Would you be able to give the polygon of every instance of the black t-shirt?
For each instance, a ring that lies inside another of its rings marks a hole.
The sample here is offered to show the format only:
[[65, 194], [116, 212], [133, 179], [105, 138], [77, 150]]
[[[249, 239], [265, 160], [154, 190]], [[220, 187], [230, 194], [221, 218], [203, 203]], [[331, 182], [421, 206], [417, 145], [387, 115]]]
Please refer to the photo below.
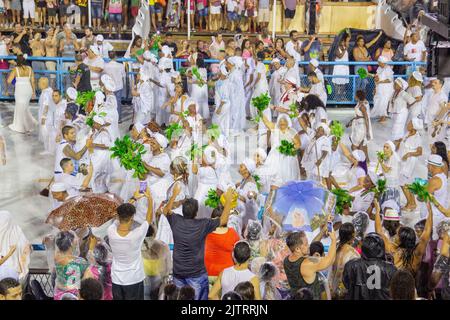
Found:
[[[32, 52], [30, 47], [29, 44], [29, 38], [28, 34], [25, 34], [18, 43], [23, 54], [27, 54], [27, 55], [31, 56]], [[16, 33], [11, 34], [13, 35], [14, 39], [18, 37], [20, 35]]]
[[204, 264], [204, 249], [206, 236], [220, 226], [220, 219], [186, 219], [182, 216], [177, 214], [172, 214], [167, 216], [167, 218], [172, 230], [174, 240], [173, 261], [173, 275], [180, 278], [197, 277], [207, 272]]
[[166, 41], [165, 43], [164, 41], [162, 45], [167, 45], [169, 47], [173, 49], [172, 51], [172, 55], [174, 58], [177, 52], [178, 51], [177, 46], [175, 42], [168, 42]]
[[75, 76], [81, 76], [80, 81], [76, 89], [80, 92], [84, 92], [92, 90], [90, 80], [90, 71], [89, 67], [85, 64], [81, 63], [77, 68], [75, 72]]

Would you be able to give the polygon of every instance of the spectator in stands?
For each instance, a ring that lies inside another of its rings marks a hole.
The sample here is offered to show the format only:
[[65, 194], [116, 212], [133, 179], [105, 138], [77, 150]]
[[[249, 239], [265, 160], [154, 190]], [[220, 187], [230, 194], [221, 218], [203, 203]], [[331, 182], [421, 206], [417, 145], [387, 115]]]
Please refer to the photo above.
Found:
[[24, 54], [31, 55], [31, 49], [29, 45], [30, 37], [29, 39], [28, 29], [27, 27], [23, 27], [20, 23], [16, 23], [14, 31], [12, 35], [14, 38], [13, 42], [14, 44], [18, 44], [23, 55]]
[[0, 300], [22, 300], [22, 288], [20, 284], [16, 279], [10, 278], [6, 278], [0, 281]]
[[[345, 100], [346, 87], [350, 81], [349, 78], [350, 70], [349, 65], [338, 65], [333, 66], [333, 76], [343, 76], [341, 77], [333, 77], [332, 81], [335, 86], [336, 92], [336, 100], [340, 101]], [[335, 62], [349, 62], [349, 44], [351, 37], [350, 33], [345, 33], [340, 41], [335, 53]]]
[[284, 10], [284, 24], [285, 32], [288, 33], [291, 22], [291, 20], [295, 17], [297, 4], [300, 2], [297, 0], [282, 0], [282, 2]]
[[74, 88], [76, 88], [78, 92], [85, 92], [90, 91], [92, 90], [90, 78], [91, 78], [90, 74], [90, 70], [88, 66], [84, 63], [81, 54], [76, 54], [75, 57], [75, 64], [76, 64], [73, 69], [75, 73], [75, 78], [73, 83], [72, 83]]
[[206, 45], [205, 41], [201, 40], [198, 40], [197, 43], [197, 48], [198, 58], [203, 58], [203, 60], [208, 59], [210, 58], [210, 54]]
[[96, 47], [97, 48], [99, 52], [99, 56], [103, 58], [109, 58], [109, 52], [114, 49], [110, 42], [104, 41], [104, 39], [103, 35], [100, 34], [95, 37], [95, 42], [94, 47]]
[[[148, 188], [143, 195], [138, 189], [130, 200], [131, 203], [127, 203], [120, 205], [117, 209], [118, 219], [108, 229], [108, 237], [113, 257], [112, 266], [112, 287], [114, 300], [144, 300], [144, 282], [145, 276], [143, 262], [141, 252], [142, 245], [148, 230], [149, 224], [153, 219], [153, 200]], [[146, 219], [140, 226], [133, 228], [134, 222], [133, 218], [136, 212], [134, 205], [130, 204], [145, 196], [147, 198], [148, 204], [148, 209]]]
[[128, 12], [128, 8], [129, 0], [122, 0], [122, 7], [123, 25], [123, 30], [127, 30], [128, 26], [128, 17], [129, 19]]
[[85, 30], [85, 35], [81, 40], [81, 50], [84, 52], [88, 50], [90, 46], [95, 44], [96, 40], [96, 38], [93, 33], [93, 29], [90, 27], [86, 27]]
[[[69, 15], [68, 10], [70, 6], [71, 5], [70, 0], [63, 0], [59, 2], [59, 8], [55, 1], [57, 0], [53, 0], [54, 4], [54, 5], [51, 6], [54, 8], [54, 14], [55, 12], [54, 19], [54, 25], [56, 25], [56, 9], [60, 9], [58, 11], [59, 23], [62, 28], [68, 21], [68, 17]], [[50, 17], [50, 12], [49, 14], [49, 19]]]
[[258, 0], [258, 5], [257, 16], [259, 27], [260, 32], [268, 31], [267, 30], [270, 19], [270, 10], [271, 4], [270, 0], [260, 0], [259, 2]]
[[275, 41], [275, 46], [273, 52], [273, 59], [278, 59], [281, 61], [279, 62], [284, 62], [287, 57], [288, 57], [288, 53], [285, 50], [284, 42], [283, 38], [277, 38]]
[[381, 56], [384, 56], [388, 61], [392, 61], [395, 54], [394, 50], [392, 48], [392, 44], [390, 40], [386, 40], [383, 45], [383, 46], [378, 48], [375, 53], [375, 57], [374, 57], [378, 62], [378, 58]]
[[104, 295], [103, 291], [104, 291], [103, 287], [100, 281], [96, 279], [92, 278], [88, 278], [81, 281], [81, 283], [79, 293], [79, 300], [105, 300], [107, 299], [103, 299]]
[[176, 42], [173, 39], [173, 35], [171, 34], [173, 33], [167, 32], [165, 36], [165, 40], [162, 44], [163, 46], [165, 45], [172, 49], [172, 56], [176, 56], [178, 49]]
[[[30, 42], [30, 47], [32, 51], [32, 55], [35, 57], [44, 57], [45, 55], [45, 46], [42, 40], [42, 36], [41, 33], [37, 32], [34, 36], [34, 37]], [[38, 81], [42, 74], [38, 72], [46, 70], [45, 64], [44, 61], [32, 61], [32, 66], [33, 70], [36, 74], [36, 81]]]
[[116, 90], [114, 93], [116, 97], [117, 101], [118, 110], [119, 116], [119, 124], [122, 118], [121, 112], [122, 106], [122, 101], [124, 85], [126, 82], [126, 75], [125, 66], [121, 63], [116, 61], [116, 55], [115, 51], [109, 51], [109, 57], [110, 61], [106, 63], [104, 69], [104, 73], [109, 75], [114, 81]]
[[101, 26], [101, 22], [103, 17], [103, 6], [104, 0], [91, 0], [91, 7], [92, 23], [94, 30], [99, 31]]
[[[123, 11], [122, 6], [122, 0], [109, 0], [108, 4], [109, 22], [109, 38], [112, 39], [112, 31], [113, 25], [114, 25], [116, 32], [117, 30], [119, 40], [121, 37], [121, 25], [125, 26], [124, 27], [124, 31], [126, 28], [126, 24], [122, 24], [122, 13], [127, 11]], [[127, 21], [127, 18], [126, 13], [124, 16]]]
[[[415, 31], [415, 32], [411, 33], [411, 41], [405, 44], [404, 49], [404, 57], [405, 61], [416, 62], [426, 62], [427, 50], [424, 43], [419, 37], [419, 33]], [[412, 66], [407, 69], [407, 75], [417, 70], [416, 69]]]
[[203, 21], [205, 24], [205, 31], [209, 31], [208, 22], [208, 1], [206, 0], [194, 0], [196, 4], [196, 9], [198, 18], [199, 28], [200, 33], [203, 29]]
[[80, 8], [80, 20], [81, 26], [85, 26], [87, 25], [88, 13], [88, 0], [75, 0], [75, 4]]
[[87, 56], [84, 60], [83, 63], [89, 67], [90, 73], [91, 82], [91, 86], [94, 90], [98, 88], [99, 88], [100, 82], [100, 78], [101, 74], [103, 71], [105, 63], [98, 50], [96, 46], [90, 46], [88, 52], [87, 51]]
[[311, 35], [308, 40], [303, 42], [301, 45], [301, 50], [304, 60], [305, 61], [309, 61], [313, 59], [321, 60], [322, 54], [321, 55], [322, 46], [320, 40], [315, 35]]
[[295, 61], [296, 62], [301, 61], [302, 43], [299, 39], [299, 35], [297, 31], [296, 30], [292, 30], [289, 34], [290, 41], [286, 43], [285, 49], [287, 54], [289, 54]]
[[34, 0], [22, 0], [23, 7], [24, 21], [25, 25], [28, 25], [28, 20], [30, 17], [31, 21], [31, 25], [32, 29], [34, 27], [35, 13], [36, 9]]
[[[47, 8], [46, 0], [38, 0], [37, 3], [37, 9], [39, 24], [40, 27], [43, 28], [47, 26], [47, 13], [46, 6]], [[1, 18], [0, 20], [1, 22]]]
[[[373, 61], [368, 50], [371, 47], [375, 44], [382, 35], [382, 31], [381, 30], [377, 36], [367, 44], [363, 35], [358, 35], [356, 39], [356, 44], [353, 50], [353, 55], [354, 61], [359, 62], [364, 62]], [[361, 90], [365, 91], [367, 86], [368, 82], [367, 78], [363, 79], [357, 76], [356, 81], [356, 90]], [[359, 65], [355, 67], [355, 73], [360, 69], [364, 69], [368, 71], [368, 65]]]
[[20, 15], [22, 8], [21, 0], [11, 0], [11, 8], [10, 6], [12, 13], [12, 20], [13, 24], [20, 24], [21, 22], [21, 15]]

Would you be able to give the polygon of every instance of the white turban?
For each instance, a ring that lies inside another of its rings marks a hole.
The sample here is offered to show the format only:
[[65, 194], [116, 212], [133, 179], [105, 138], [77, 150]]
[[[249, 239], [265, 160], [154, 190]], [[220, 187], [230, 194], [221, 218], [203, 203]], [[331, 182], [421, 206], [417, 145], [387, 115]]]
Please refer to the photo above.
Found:
[[208, 165], [212, 165], [215, 163], [217, 155], [217, 151], [214, 147], [210, 146], [207, 146], [203, 152], [205, 160]]
[[423, 130], [423, 120], [416, 117], [412, 119], [412, 124], [414, 128], [414, 129], [418, 131]]
[[395, 81], [403, 90], [406, 90], [408, 87], [408, 83], [402, 78], [398, 77]]
[[244, 166], [246, 167], [250, 174], [253, 174], [256, 169], [256, 164], [254, 160], [249, 158], [246, 158], [243, 162]]
[[144, 131], [145, 127], [145, 126], [140, 123], [136, 123], [135, 122], [134, 127], [138, 133], [141, 133], [143, 129]]
[[188, 109], [190, 105], [194, 104], [195, 106], [196, 113], [200, 112], [199, 111], [199, 106], [197, 102], [193, 99], [192, 98], [188, 98], [185, 102], [185, 105]]
[[168, 142], [167, 138], [163, 135], [159, 133], [153, 133], [152, 136], [163, 149], [167, 148]]
[[164, 55], [164, 56], [168, 56], [172, 54], [172, 52], [173, 48], [168, 47], [170, 46], [165, 45], [163, 46], [162, 46], [161, 50]]
[[292, 127], [292, 121], [288, 115], [284, 113], [280, 113], [277, 119], [276, 126], [277, 124], [277, 128], [278, 128], [280, 121], [284, 119], [285, 120], [287, 121], [289, 129], [290, 128]]
[[93, 118], [93, 121], [98, 124], [100, 125], [104, 125], [105, 123], [105, 122], [104, 118], [97, 115], [96, 114]]
[[51, 187], [51, 192], [62, 192], [67, 191], [66, 185], [63, 183], [54, 183]]
[[330, 129], [328, 125], [324, 123], [322, 123], [318, 126], [321, 127], [322, 127], [326, 136], [330, 135]]
[[116, 88], [114, 80], [108, 75], [107, 76], [106, 74], [101, 77], [101, 81], [106, 89], [107, 90], [111, 92], [114, 92]]
[[104, 103], [105, 97], [105, 96], [102, 91], [97, 91], [95, 94], [95, 105], [98, 106]]
[[390, 140], [389, 140], [385, 142], [387, 143], [385, 144], [388, 144], [393, 154], [393, 156], [397, 161], [401, 161], [401, 160], [396, 151], [396, 148], [394, 143]]
[[257, 148], [255, 152], [255, 156], [257, 153], [260, 157], [263, 163], [265, 161], [267, 157], [267, 153], [264, 149], [260, 148]]
[[95, 46], [91, 45], [89, 48], [89, 50], [91, 50], [95, 55], [99, 55], [100, 54], [98, 48]]
[[352, 154], [355, 159], [359, 162], [362, 162], [366, 160], [366, 156], [364, 152], [361, 150], [356, 150], [352, 151]]
[[71, 87], [69, 87], [68, 89], [67, 87], [66, 93], [68, 97], [72, 100], [76, 100], [76, 99], [78, 95], [77, 90], [75, 88]]
[[412, 74], [413, 78], [420, 82], [423, 82], [423, 78], [422, 74], [418, 71], [414, 71]]

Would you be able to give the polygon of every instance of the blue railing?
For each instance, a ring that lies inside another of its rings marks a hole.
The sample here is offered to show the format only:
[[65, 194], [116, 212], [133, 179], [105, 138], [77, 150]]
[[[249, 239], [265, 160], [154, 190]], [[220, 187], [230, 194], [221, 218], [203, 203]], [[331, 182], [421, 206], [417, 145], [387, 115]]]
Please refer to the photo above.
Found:
[[[331, 87], [333, 91], [328, 96], [328, 105], [343, 105], [355, 103], [355, 94], [358, 88], [365, 88], [368, 100], [372, 103], [375, 86], [374, 79], [370, 77], [362, 80], [356, 74], [342, 75], [332, 75], [333, 67], [337, 65], [347, 65], [351, 71], [359, 66], [378, 66], [377, 62], [328, 62], [324, 61], [319, 63], [324, 73], [324, 78]], [[68, 67], [74, 63], [74, 58], [70, 57], [27, 57], [30, 62], [55, 62], [55, 71], [46, 69], [42, 70], [34, 70], [36, 79], [43, 76], [49, 76], [53, 86], [63, 92], [71, 82]], [[0, 100], [9, 100], [14, 99], [13, 92], [13, 86], [7, 86], [6, 79], [11, 69], [0, 69]], [[406, 70], [414, 70], [418, 67], [427, 65], [423, 62], [390, 62], [389, 65], [402, 67], [406, 69], [399, 74], [394, 77], [407, 77]], [[136, 74], [130, 67], [128, 73], [127, 82], [125, 88], [129, 91], [124, 93], [124, 99], [130, 99], [129, 85], [131, 76]], [[175, 70], [180, 70], [187, 59], [174, 59], [174, 64]], [[308, 80], [306, 74], [301, 73], [300, 78], [303, 86], [308, 86]], [[121, 58], [116, 61], [131, 63], [136, 62], [136, 59], [125, 58]], [[209, 64], [219, 63], [219, 60], [210, 59], [206, 59], [204, 63]], [[9, 60], [15, 60], [16, 56], [0, 56], [0, 59]], [[308, 65], [308, 61], [301, 61], [298, 66], [305, 67]], [[263, 61], [268, 65], [272, 61]], [[340, 85], [338, 79], [344, 79]], [[104, 60], [109, 62], [109, 59]]]

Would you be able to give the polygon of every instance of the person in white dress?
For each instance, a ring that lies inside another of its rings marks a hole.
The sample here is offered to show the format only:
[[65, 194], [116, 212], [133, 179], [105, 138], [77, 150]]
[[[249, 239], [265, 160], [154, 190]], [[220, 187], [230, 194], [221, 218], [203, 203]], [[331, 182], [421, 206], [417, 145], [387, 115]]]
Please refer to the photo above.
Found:
[[35, 82], [34, 73], [31, 67], [30, 67], [25, 64], [25, 59], [23, 55], [17, 55], [17, 67], [12, 70], [8, 77], [7, 82], [10, 86], [15, 79], [15, 88], [14, 92], [15, 104], [13, 123], [9, 125], [9, 128], [14, 131], [21, 133], [29, 133], [36, 127], [37, 122], [32, 115], [29, 108], [30, 101], [35, 95]]
[[272, 99], [272, 104], [276, 106], [281, 104], [280, 103], [281, 96], [284, 90], [282, 85], [285, 72], [286, 72], [286, 68], [285, 67], [281, 65], [280, 60], [276, 58], [275, 58], [271, 61], [271, 65], [273, 66], [273, 71], [270, 77], [269, 85], [269, 89], [270, 95]]
[[288, 155], [280, 153], [278, 149], [283, 140], [294, 144], [294, 149], [297, 150], [302, 146], [296, 131], [292, 127], [292, 122], [288, 115], [284, 114], [279, 114], [276, 124], [270, 121], [270, 120], [263, 116], [263, 121], [266, 126], [271, 132], [271, 150], [266, 160], [266, 164], [283, 182], [294, 181], [300, 179], [300, 171], [296, 155]]
[[406, 124], [408, 116], [408, 106], [415, 102], [415, 99], [409, 94], [406, 91], [408, 87], [408, 83], [402, 78], [396, 78], [394, 86], [395, 90], [392, 99], [391, 103], [389, 105], [389, 113], [392, 114], [393, 122], [391, 141], [392, 139], [398, 149], [398, 147], [401, 139], [404, 137], [405, 133]]
[[231, 127], [231, 106], [230, 104], [231, 100], [231, 96], [235, 93], [231, 91], [230, 81], [228, 77], [227, 77], [229, 73], [224, 62], [220, 66], [220, 71], [219, 78], [215, 84], [215, 94], [214, 98], [215, 102], [215, 109], [212, 118], [212, 123], [218, 125], [221, 131], [227, 137], [229, 136]]
[[442, 120], [438, 118], [445, 104], [448, 100], [448, 96], [446, 96], [443, 90], [443, 80], [438, 78], [431, 81], [432, 92], [430, 92], [428, 100], [426, 104], [426, 108], [424, 108], [426, 111], [425, 118], [425, 122], [428, 127], [428, 138], [430, 143], [435, 142], [438, 136], [437, 134], [433, 138], [433, 133], [435, 133], [435, 128], [432, 123], [437, 120]]
[[202, 117], [199, 113], [199, 107], [197, 103], [192, 99], [188, 99], [185, 103], [188, 113], [185, 119], [188, 125], [188, 129], [191, 135], [193, 143], [198, 145], [199, 147], [203, 145], [206, 140], [203, 140], [203, 131], [204, 126]]
[[197, 218], [211, 218], [212, 208], [207, 207], [205, 204], [205, 200], [207, 199], [209, 190], [211, 189], [215, 190], [219, 182], [218, 179], [217, 174], [214, 168], [214, 165], [216, 161], [218, 152], [213, 146], [209, 146], [204, 149], [202, 156], [200, 160], [200, 167], [196, 160], [192, 165], [192, 170], [193, 174], [197, 175], [198, 179], [198, 185], [194, 197], [198, 202], [198, 211]]
[[386, 158], [380, 162], [380, 166], [381, 170], [383, 176], [386, 181], [386, 190], [382, 197], [381, 204], [386, 201], [391, 200], [395, 201], [399, 208], [400, 206], [400, 193], [399, 189], [400, 185], [399, 177], [400, 175], [400, 171], [401, 159], [397, 153], [395, 143], [389, 140], [383, 145], [383, 151]]
[[332, 82], [335, 86], [336, 90], [336, 96], [338, 100], [345, 100], [345, 89], [349, 82], [349, 77], [348, 77], [350, 73], [349, 69], [349, 65], [341, 64], [339, 63], [344, 63], [349, 61], [348, 44], [350, 37], [345, 35], [340, 41], [336, 53], [335, 61], [336, 65], [333, 68], [333, 75]]
[[169, 110], [170, 114], [169, 119], [169, 124], [180, 122], [183, 118], [183, 114], [187, 109], [186, 103], [190, 97], [184, 91], [183, 85], [179, 84], [175, 84], [175, 90], [174, 95], [161, 107], [168, 110]]
[[259, 182], [261, 186], [260, 193], [264, 195], [268, 195], [270, 191], [272, 186], [276, 186], [281, 184], [281, 181], [271, 169], [271, 168], [266, 165], [267, 154], [265, 150], [261, 148], [257, 148], [254, 154], [254, 159], [256, 166], [255, 175], [259, 177]]
[[353, 150], [351, 153], [342, 141], [339, 145], [341, 149], [343, 154], [347, 159], [351, 165], [349, 169], [350, 176], [350, 180], [346, 188], [351, 194], [358, 194], [358, 192], [364, 189], [364, 185], [365, 181], [368, 171], [367, 166], [366, 157], [365, 153], [361, 150]]
[[254, 87], [256, 78], [255, 77], [256, 62], [253, 57], [249, 57], [245, 59], [243, 59], [244, 63], [244, 68], [243, 66], [244, 74], [244, 84], [245, 100], [245, 104], [246, 116], [251, 117], [252, 113], [251, 108], [251, 99], [253, 96]]
[[388, 59], [381, 55], [378, 59], [379, 68], [378, 66], [376, 74], [374, 77], [376, 88], [374, 99], [374, 106], [370, 113], [373, 118], [379, 117], [379, 122], [381, 123], [386, 121], [388, 113], [388, 106], [391, 100], [391, 98], [394, 92], [394, 85], [393, 87], [394, 77], [393, 79], [394, 74], [391, 66], [387, 65]]
[[[67, 100], [62, 98], [61, 92], [55, 89], [52, 94], [52, 98], [50, 102], [49, 112], [53, 114], [48, 118], [53, 120], [52, 127], [48, 129], [50, 142], [54, 145], [60, 142], [62, 138], [61, 130], [65, 126], [66, 122], [65, 113], [67, 106]], [[51, 150], [54, 150], [53, 147], [50, 147]]]
[[328, 98], [326, 90], [325, 92], [325, 87], [323, 83], [323, 80], [321, 81], [318, 74], [314, 72], [310, 72], [309, 74], [308, 72], [308, 80], [310, 84], [311, 84], [309, 88], [302, 88], [301, 91], [308, 94], [318, 96], [322, 102], [324, 106], [326, 106], [327, 100]]
[[[47, 77], [41, 77], [38, 84], [41, 91], [38, 102], [39, 106], [38, 118], [39, 124], [39, 139], [44, 145], [44, 150], [43, 154], [51, 154], [50, 145], [55, 145], [50, 143], [47, 122], [47, 115], [49, 108], [50, 102], [52, 98], [53, 89], [49, 85], [49, 81]], [[49, 125], [51, 121], [50, 119]]]
[[187, 74], [188, 78], [188, 82], [191, 86], [190, 96], [198, 103], [199, 107], [199, 111], [203, 119], [209, 119], [210, 117], [208, 102], [207, 72], [206, 67], [204, 61], [200, 56], [196, 60], [190, 59], [191, 66], [190, 70], [195, 67], [196, 67], [201, 77], [199, 80], [195, 75], [188, 72]]
[[105, 118], [105, 122], [109, 124], [108, 129], [109, 129], [112, 140], [113, 141], [120, 137], [119, 122], [119, 115], [116, 96], [114, 95], [115, 89], [115, 82], [111, 77], [107, 75], [103, 75], [101, 78], [101, 87], [106, 96], [106, 100], [102, 109], [106, 114]]
[[406, 198], [407, 202], [404, 209], [412, 211], [416, 209], [416, 204], [414, 196], [408, 189], [408, 185], [414, 182], [415, 177], [416, 179], [415, 169], [418, 158], [422, 155], [423, 149], [421, 144], [422, 140], [419, 131], [423, 130], [423, 121], [416, 117], [407, 123], [407, 133], [400, 143], [399, 153], [402, 161], [401, 164], [399, 181], [403, 192]]
[[[269, 87], [266, 74], [266, 68], [263, 62], [265, 57], [264, 52], [258, 52], [258, 58], [254, 72], [256, 75], [253, 86], [253, 92], [251, 98], [259, 97], [261, 94], [269, 93]], [[253, 119], [257, 114], [257, 110], [251, 104], [250, 109], [250, 115]]]
[[133, 100], [134, 116], [134, 123], [140, 123], [144, 125], [151, 121], [153, 110], [154, 105], [153, 96], [153, 91], [149, 79], [149, 73], [145, 72], [140, 72], [138, 75], [136, 89], [132, 91]]
[[255, 180], [253, 176], [255, 172], [256, 168], [256, 164], [254, 160], [247, 157], [239, 167], [239, 173], [243, 179], [236, 185], [238, 194], [238, 202], [237, 209], [240, 213], [241, 218], [242, 217], [243, 226], [244, 230], [249, 220], [257, 220], [257, 215], [259, 207], [258, 203], [258, 199], [259, 191]]
[[233, 93], [231, 96], [230, 106], [231, 108], [231, 129], [236, 133], [241, 132], [245, 127], [246, 118], [245, 101], [245, 96], [243, 76], [241, 69], [243, 62], [241, 57], [234, 56], [227, 59], [226, 63], [226, 67], [229, 72], [229, 78], [231, 90]]
[[328, 185], [328, 183], [330, 168], [331, 142], [329, 136], [330, 130], [327, 124], [323, 123], [317, 128], [314, 138], [313, 138], [305, 151], [305, 154], [302, 160], [302, 165], [305, 169], [307, 173], [308, 178], [316, 181], [324, 185]]
[[91, 162], [93, 164], [92, 187], [92, 192], [97, 193], [104, 193], [108, 192], [108, 185], [110, 181], [110, 176], [112, 172], [112, 168], [109, 149], [113, 143], [109, 132], [105, 127], [105, 122], [104, 118], [96, 115], [93, 119], [92, 147], [89, 150]]
[[292, 57], [287, 57], [285, 65], [286, 71], [284, 74], [284, 79], [292, 78], [292, 76], [295, 80], [295, 82], [294, 82], [296, 87], [300, 87], [301, 83], [299, 68], [296, 62]]
[[361, 90], [357, 90], [356, 95], [357, 104], [355, 107], [355, 117], [351, 120], [347, 126], [351, 125], [351, 129], [350, 140], [352, 144], [352, 150], [359, 149], [363, 150], [368, 159], [368, 147], [367, 145], [370, 140], [372, 140], [373, 136], [371, 121], [370, 116], [370, 107], [369, 103], [366, 99], [365, 92]]
[[408, 120], [411, 120], [417, 117], [417, 118], [424, 119], [424, 114], [423, 97], [422, 88], [423, 78], [422, 74], [418, 71], [414, 71], [411, 75], [408, 80], [408, 87], [407, 92], [416, 100], [409, 108], [409, 113]]
[[165, 102], [169, 100], [171, 96], [170, 91], [173, 86], [172, 79], [172, 74], [173, 64], [172, 59], [166, 58], [161, 58], [159, 62], [160, 73], [159, 78], [159, 84], [162, 86], [157, 86], [155, 98], [155, 102], [154, 107], [156, 111], [156, 122], [160, 125], [167, 124], [169, 120], [169, 114], [167, 110], [162, 107]]

